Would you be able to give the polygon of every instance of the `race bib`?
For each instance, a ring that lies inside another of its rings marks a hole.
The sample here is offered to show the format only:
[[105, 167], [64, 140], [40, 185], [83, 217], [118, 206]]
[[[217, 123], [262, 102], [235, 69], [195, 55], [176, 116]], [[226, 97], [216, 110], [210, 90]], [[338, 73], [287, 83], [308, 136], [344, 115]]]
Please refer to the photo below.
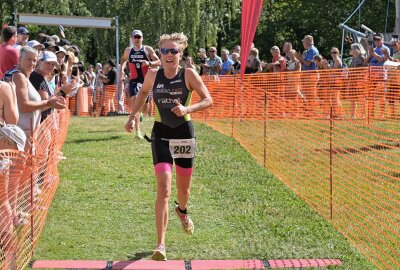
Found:
[[177, 158], [193, 158], [195, 155], [195, 138], [190, 138], [192, 139], [170, 139], [169, 142], [169, 150], [170, 148], [171, 155], [174, 159]]

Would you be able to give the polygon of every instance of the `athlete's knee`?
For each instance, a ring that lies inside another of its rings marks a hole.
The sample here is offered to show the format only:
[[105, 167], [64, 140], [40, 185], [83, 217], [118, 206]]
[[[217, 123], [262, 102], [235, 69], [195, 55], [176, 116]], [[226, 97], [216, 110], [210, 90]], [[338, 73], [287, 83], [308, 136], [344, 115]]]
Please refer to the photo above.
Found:
[[159, 185], [157, 189], [157, 200], [163, 200], [168, 201], [171, 195], [171, 188], [166, 185]]
[[183, 176], [192, 176], [193, 172], [193, 167], [191, 168], [185, 168], [181, 167], [178, 165], [176, 165], [176, 174]]
[[183, 188], [178, 186], [177, 188], [178, 198], [182, 197], [187, 198], [189, 198], [190, 194], [190, 185], [186, 186], [188, 187]]

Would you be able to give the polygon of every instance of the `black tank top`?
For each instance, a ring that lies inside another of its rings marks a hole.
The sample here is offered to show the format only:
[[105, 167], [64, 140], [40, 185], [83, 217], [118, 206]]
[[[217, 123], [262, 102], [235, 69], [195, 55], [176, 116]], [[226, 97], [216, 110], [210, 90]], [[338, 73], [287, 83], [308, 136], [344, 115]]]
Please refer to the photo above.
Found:
[[181, 68], [178, 73], [173, 79], [169, 79], [165, 77], [163, 68], [160, 68], [157, 73], [153, 88], [153, 99], [155, 103], [156, 107], [155, 121], [160, 122], [172, 128], [174, 128], [190, 120], [190, 115], [188, 114], [183, 117], [179, 117], [174, 113], [170, 110], [177, 105], [174, 102], [174, 100], [178, 100], [180, 104], [186, 106], [190, 105], [192, 93], [187, 87], [185, 83], [185, 69]]
[[136, 51], [133, 46], [130, 52], [128, 60], [129, 64], [130, 78], [131, 81], [135, 81], [140, 83], [144, 83], [144, 78], [147, 72], [148, 72], [149, 66], [142, 67], [141, 61], [149, 61], [149, 58], [145, 49], [144, 45], [142, 45], [141, 49], [137, 51]]

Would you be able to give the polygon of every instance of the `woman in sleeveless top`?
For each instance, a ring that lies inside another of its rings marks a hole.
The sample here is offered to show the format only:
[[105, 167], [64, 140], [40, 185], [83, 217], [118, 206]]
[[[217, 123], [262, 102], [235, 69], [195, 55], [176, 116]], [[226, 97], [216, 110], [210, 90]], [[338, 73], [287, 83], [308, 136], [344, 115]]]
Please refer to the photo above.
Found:
[[[155, 121], [152, 133], [152, 150], [153, 160], [157, 182], [157, 197], [155, 205], [158, 244], [152, 256], [152, 260], [166, 260], [165, 237], [168, 220], [168, 206], [171, 189], [172, 171], [172, 164], [175, 163], [176, 171], [176, 181], [178, 200], [174, 209], [180, 220], [184, 231], [188, 234], [192, 234], [194, 230], [194, 225], [187, 212], [194, 161], [194, 130], [189, 114], [206, 108], [212, 105], [212, 99], [200, 76], [192, 69], [184, 69], [179, 66], [179, 62], [187, 45], [187, 37], [182, 33], [164, 34], [160, 38], [159, 45], [161, 53], [162, 68], [158, 70], [150, 70], [147, 74], [142, 89], [139, 94], [125, 127], [128, 132], [133, 132], [135, 115], [143, 105], [149, 92], [153, 89], [153, 96], [156, 107]], [[198, 103], [190, 105], [192, 91], [196, 91], [200, 98]]]
[[41, 111], [50, 108], [61, 109], [65, 109], [65, 99], [60, 96], [54, 96], [48, 99], [42, 100], [37, 90], [33, 86], [29, 80], [29, 77], [36, 65], [38, 56], [38, 52], [32, 47], [25, 46], [20, 49], [20, 56], [19, 63], [13, 74], [14, 82], [16, 86], [16, 93], [19, 111], [19, 115], [18, 126], [23, 129], [27, 136], [32, 135], [40, 123], [41, 117]]

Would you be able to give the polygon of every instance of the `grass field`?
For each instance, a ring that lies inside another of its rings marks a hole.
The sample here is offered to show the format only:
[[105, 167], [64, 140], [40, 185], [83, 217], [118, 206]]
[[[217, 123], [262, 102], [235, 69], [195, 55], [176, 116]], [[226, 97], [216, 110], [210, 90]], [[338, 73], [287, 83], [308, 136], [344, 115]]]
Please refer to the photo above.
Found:
[[[275, 259], [298, 258], [338, 258], [345, 262], [343, 266], [328, 269], [376, 269], [373, 265], [354, 248], [345, 238], [281, 182], [267, 171], [245, 150], [234, 140], [219, 133], [202, 124], [196, 124], [198, 145], [196, 165], [189, 210], [196, 226], [194, 235], [190, 237], [183, 234], [179, 222], [175, 216], [171, 215], [166, 242], [168, 259]], [[122, 129], [127, 117], [111, 117], [107, 118], [72, 118], [68, 138], [62, 151], [67, 158], [59, 164], [61, 182], [50, 210], [46, 224], [34, 256], [34, 260], [52, 259], [119, 260], [148, 258], [156, 243], [156, 237], [154, 215], [155, 183], [149, 142], [136, 140]], [[144, 123], [144, 133], [150, 134], [152, 122], [148, 118]], [[171, 203], [176, 197], [176, 190], [172, 191]]]

